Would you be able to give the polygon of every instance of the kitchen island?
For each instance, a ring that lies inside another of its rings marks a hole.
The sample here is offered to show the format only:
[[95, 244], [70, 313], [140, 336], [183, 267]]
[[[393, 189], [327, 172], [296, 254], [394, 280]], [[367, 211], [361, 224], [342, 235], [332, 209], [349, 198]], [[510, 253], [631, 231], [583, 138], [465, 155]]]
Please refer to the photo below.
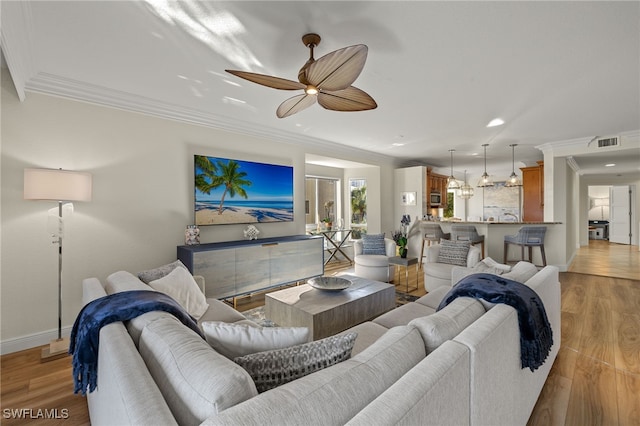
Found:
[[[554, 265], [565, 271], [567, 270], [568, 263], [565, 257], [566, 235], [565, 225], [560, 222], [492, 222], [468, 221], [438, 221], [445, 233], [451, 232], [451, 226], [455, 224], [468, 225], [474, 225], [479, 235], [485, 235], [485, 257], [489, 257], [501, 263], [503, 262], [504, 246], [504, 235], [515, 235], [521, 227], [526, 225], [537, 226], [546, 226], [547, 230], [544, 243], [547, 261], [547, 265]], [[508, 261], [513, 263], [521, 259], [521, 252], [520, 247], [510, 245], [508, 248]], [[539, 248], [533, 248], [533, 263], [537, 265], [542, 265], [542, 260]], [[528, 256], [528, 250], [525, 248], [525, 257]]]

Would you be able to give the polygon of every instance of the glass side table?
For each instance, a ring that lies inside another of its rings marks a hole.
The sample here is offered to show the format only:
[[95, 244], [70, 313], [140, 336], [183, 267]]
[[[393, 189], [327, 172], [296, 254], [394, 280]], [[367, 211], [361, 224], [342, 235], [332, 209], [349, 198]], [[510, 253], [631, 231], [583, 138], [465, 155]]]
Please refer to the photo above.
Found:
[[[399, 256], [389, 257], [389, 264], [399, 266], [404, 267], [405, 273], [405, 279], [406, 291], [407, 295], [410, 291], [414, 291], [418, 289], [418, 257], [409, 257], [403, 258]], [[409, 266], [416, 264], [416, 286], [412, 288], [409, 288], [409, 283], [408, 270]], [[400, 272], [398, 267], [398, 275], [400, 279]], [[401, 283], [399, 278], [399, 285]]]

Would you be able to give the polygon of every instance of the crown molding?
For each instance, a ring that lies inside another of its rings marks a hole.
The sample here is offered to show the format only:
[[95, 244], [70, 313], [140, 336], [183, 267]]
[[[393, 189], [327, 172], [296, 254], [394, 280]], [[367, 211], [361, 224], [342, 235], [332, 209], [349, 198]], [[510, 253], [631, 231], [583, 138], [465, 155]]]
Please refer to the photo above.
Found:
[[[546, 143], [534, 147], [546, 154], [551, 154], [554, 156], [564, 156], [581, 154], [593, 152], [602, 152], [603, 149], [613, 150], [633, 148], [635, 146], [640, 147], [640, 130], [631, 130], [633, 131], [620, 132], [603, 135], [599, 135], [592, 137], [586, 137]], [[594, 145], [589, 145], [594, 141], [599, 138], [608, 136], [618, 136], [622, 139], [619, 147], [602, 148], [598, 148]]]
[[372, 162], [376, 164], [391, 164], [396, 160], [392, 157], [304, 135], [295, 134], [243, 121], [230, 117], [213, 115], [209, 112], [183, 106], [108, 88], [48, 73], [39, 73], [28, 81], [25, 87], [27, 91], [31, 92], [60, 97], [141, 114], [213, 128], [244, 135], [263, 138], [298, 146], [303, 145], [316, 149], [320, 154], [327, 151], [356, 158], [358, 162]]
[[2, 21], [0, 27], [0, 46], [5, 59], [17, 93], [20, 101], [26, 100], [26, 93], [25, 89], [27, 81], [35, 74], [33, 40], [33, 22], [30, 2], [24, 1], [6, 1], [2, 3]]

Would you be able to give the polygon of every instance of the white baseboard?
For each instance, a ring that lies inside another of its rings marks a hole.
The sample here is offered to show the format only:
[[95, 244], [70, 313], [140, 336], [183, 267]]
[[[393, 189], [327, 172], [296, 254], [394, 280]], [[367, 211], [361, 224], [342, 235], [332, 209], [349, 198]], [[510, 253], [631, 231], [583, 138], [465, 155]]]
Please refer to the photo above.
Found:
[[[58, 335], [57, 329], [29, 335], [11, 339], [2, 340], [0, 343], [0, 355], [3, 355], [48, 344], [52, 340], [57, 339]], [[72, 326], [62, 327], [62, 336], [66, 337], [70, 336]]]

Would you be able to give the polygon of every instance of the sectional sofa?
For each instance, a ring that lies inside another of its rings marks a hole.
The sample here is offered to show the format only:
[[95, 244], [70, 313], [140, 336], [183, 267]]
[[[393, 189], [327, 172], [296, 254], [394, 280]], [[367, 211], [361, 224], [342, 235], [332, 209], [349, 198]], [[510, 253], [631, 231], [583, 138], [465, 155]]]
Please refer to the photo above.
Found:
[[[507, 425], [526, 424], [560, 347], [560, 290], [557, 267], [547, 266], [526, 282], [542, 298], [553, 332], [554, 344], [544, 364], [534, 372], [521, 368], [518, 321], [515, 309], [505, 305], [490, 306], [469, 298], [459, 298], [437, 313], [436, 308], [448, 289], [443, 287], [374, 319], [345, 331], [359, 333], [350, 359], [259, 394], [247, 371], [214, 350], [198, 335], [164, 312], [150, 312], [129, 321], [113, 323], [102, 328], [100, 336], [97, 390], [87, 395], [92, 425], [160, 424], [249, 425], [391, 425]], [[83, 299], [85, 303], [108, 293], [149, 288], [129, 272], [120, 271], [109, 276], [104, 284], [94, 278], [83, 280]], [[251, 323], [224, 302], [210, 299], [208, 309], [199, 322], [215, 320], [233, 323]]]

